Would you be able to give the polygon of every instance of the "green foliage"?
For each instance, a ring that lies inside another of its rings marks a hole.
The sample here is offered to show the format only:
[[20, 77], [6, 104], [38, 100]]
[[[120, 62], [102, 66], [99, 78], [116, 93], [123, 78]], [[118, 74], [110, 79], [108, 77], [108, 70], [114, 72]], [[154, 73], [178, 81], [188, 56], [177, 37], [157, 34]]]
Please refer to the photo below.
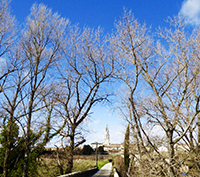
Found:
[[[24, 144], [25, 140], [24, 137], [19, 137], [19, 128], [17, 124], [15, 123], [13, 123], [10, 135], [10, 141], [11, 143], [9, 147], [8, 146], [8, 141], [7, 143], [8, 137], [8, 125], [3, 128], [0, 134], [0, 145], [1, 143], [0, 152], [0, 157], [1, 155], [0, 162], [0, 177], [3, 173], [3, 167], [4, 159], [6, 151], [6, 147], [10, 149], [10, 152], [8, 160], [8, 176], [17, 177], [19, 176], [20, 177], [22, 176], [24, 161], [25, 146]], [[43, 153], [43, 149], [42, 147], [38, 147], [38, 148], [33, 149], [29, 158], [29, 175], [30, 177], [34, 177], [38, 176], [37, 173], [37, 157]], [[32, 139], [34, 139], [34, 134], [32, 134]]]
[[9, 125], [5, 126], [7, 125], [4, 125], [2, 130], [0, 134], [0, 144], [2, 145], [2, 149], [4, 146], [4, 149], [7, 145], [8, 135], [8, 126], [10, 126], [11, 126], [10, 139], [11, 144], [10, 147], [11, 148], [15, 147], [15, 143], [16, 144], [18, 140], [19, 128], [17, 124], [16, 123], [12, 123], [12, 125], [7, 124]]
[[[12, 125], [7, 124], [7, 126], [4, 125], [2, 130], [0, 134], [0, 145], [1, 143], [0, 154], [1, 155], [0, 164], [1, 168], [0, 173], [2, 176], [3, 172], [3, 167], [6, 150], [8, 149], [10, 150], [8, 160], [8, 176], [21, 176], [22, 169], [23, 165], [22, 161], [23, 157], [23, 141], [21, 141], [18, 135], [19, 133], [19, 128], [17, 124], [16, 123], [12, 123]], [[11, 130], [10, 135], [8, 132], [8, 127], [11, 126]], [[8, 141], [8, 137], [9, 135], [9, 140]]]
[[124, 162], [125, 170], [128, 171], [129, 164], [130, 160], [129, 155], [129, 139], [130, 133], [129, 126], [128, 124], [126, 131], [124, 142]]
[[98, 149], [98, 153], [100, 154], [102, 154], [106, 151], [104, 151], [104, 146], [99, 146]]
[[83, 149], [81, 150], [81, 154], [84, 155], [91, 155], [94, 151], [90, 145], [84, 145]]
[[41, 153], [36, 150], [34, 150], [31, 154], [29, 158], [28, 174], [28, 176], [35, 177], [39, 176], [38, 175], [37, 170], [38, 164], [37, 166], [38, 162], [37, 164], [37, 158], [39, 155]]

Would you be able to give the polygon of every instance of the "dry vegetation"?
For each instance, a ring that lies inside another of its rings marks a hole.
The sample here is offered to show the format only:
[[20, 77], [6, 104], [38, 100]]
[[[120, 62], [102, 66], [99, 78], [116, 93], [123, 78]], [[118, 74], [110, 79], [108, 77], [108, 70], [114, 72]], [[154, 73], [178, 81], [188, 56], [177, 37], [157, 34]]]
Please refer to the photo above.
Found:
[[125, 173], [124, 159], [121, 155], [118, 155], [114, 157], [113, 164], [113, 168], [116, 168], [119, 175], [123, 177], [124, 177], [126, 172]]
[[[167, 152], [162, 152], [162, 160], [160, 157], [157, 153], [153, 151], [148, 153], [144, 153], [140, 158], [138, 153], [137, 153], [135, 149], [134, 153], [131, 153], [131, 160], [130, 162], [128, 171], [125, 170], [124, 162], [124, 158], [120, 155], [115, 156], [113, 159], [113, 165], [117, 170], [118, 174], [122, 177], [162, 177], [166, 176], [167, 177], [169, 172], [168, 169], [167, 163], [169, 163], [169, 157]], [[186, 175], [192, 177], [196, 177], [200, 176], [199, 170], [199, 166], [200, 162], [199, 154], [194, 151], [193, 152], [189, 152], [185, 150], [178, 150], [176, 151], [176, 155], [174, 158], [174, 165], [177, 170], [176, 171], [176, 175], [173, 177], [179, 177], [184, 176], [185, 173]]]

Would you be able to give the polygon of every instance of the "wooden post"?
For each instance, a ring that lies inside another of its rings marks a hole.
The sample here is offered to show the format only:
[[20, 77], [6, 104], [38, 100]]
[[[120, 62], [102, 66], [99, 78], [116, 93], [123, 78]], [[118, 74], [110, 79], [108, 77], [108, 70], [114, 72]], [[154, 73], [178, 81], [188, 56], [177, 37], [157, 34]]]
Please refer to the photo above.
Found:
[[98, 142], [96, 142], [96, 167], [98, 167]]

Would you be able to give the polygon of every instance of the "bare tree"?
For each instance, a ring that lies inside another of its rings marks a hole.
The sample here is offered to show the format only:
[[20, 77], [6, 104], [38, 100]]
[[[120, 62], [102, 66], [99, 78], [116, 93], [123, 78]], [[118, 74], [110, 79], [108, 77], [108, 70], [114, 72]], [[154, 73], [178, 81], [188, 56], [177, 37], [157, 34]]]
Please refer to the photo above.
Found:
[[[138, 60], [143, 60], [141, 59], [149, 60], [152, 55], [152, 39], [148, 34], [148, 30], [145, 24], [141, 25], [134, 17], [131, 12], [127, 12], [125, 9], [124, 15], [115, 25], [117, 31], [112, 37], [111, 41], [116, 58], [115, 66], [116, 72], [116, 77], [121, 80], [125, 83], [127, 87], [127, 91], [123, 91], [122, 97], [124, 98], [125, 105], [128, 109], [129, 113], [129, 120], [131, 125], [134, 121], [132, 128], [136, 129], [132, 132], [137, 132], [140, 138], [137, 143], [138, 145], [143, 142], [141, 135], [141, 131], [139, 128], [139, 124], [137, 119], [138, 115], [134, 101], [134, 97], [140, 96], [137, 93], [138, 87], [142, 87], [141, 74], [142, 70], [138, 64]], [[128, 93], [125, 96], [124, 93]]]
[[[131, 12], [127, 12], [125, 9], [124, 16], [118, 21], [117, 21], [115, 25], [116, 29], [116, 33], [113, 34], [111, 39], [112, 47], [114, 53], [115, 59], [115, 77], [120, 80], [122, 80], [122, 88], [126, 87], [124, 88], [127, 90], [123, 90], [120, 97], [123, 103], [125, 108], [128, 112], [128, 114], [123, 113], [131, 127], [133, 134], [134, 138], [134, 142], [136, 145], [139, 157], [141, 162], [142, 162], [143, 153], [147, 153], [147, 151], [144, 140], [142, 130], [140, 124], [140, 113], [138, 109], [137, 100], [142, 98], [141, 94], [144, 89], [144, 82], [142, 78], [142, 70], [139, 64], [139, 61], [144, 60], [148, 61], [152, 59], [153, 53], [153, 41], [147, 28], [145, 24], [141, 25], [134, 17]], [[130, 162], [133, 162], [136, 154], [132, 154], [131, 158], [132, 158]], [[121, 106], [120, 110], [123, 112], [124, 111]], [[128, 166], [131, 167], [131, 164]]]
[[13, 127], [17, 121], [18, 121], [21, 114], [19, 114], [20, 110], [18, 107], [22, 101], [20, 94], [28, 82], [27, 81], [27, 75], [24, 75], [24, 72], [21, 70], [17, 70], [17, 71], [9, 75], [7, 81], [2, 88], [2, 92], [1, 109], [4, 113], [3, 122], [3, 126], [5, 130], [6, 128], [6, 141], [7, 139], [5, 146], [6, 150], [4, 159], [3, 172], [5, 177], [8, 175], [8, 162], [12, 146], [12, 131]]
[[11, 47], [15, 38], [16, 31], [16, 24], [15, 19], [10, 13], [9, 5], [9, 1], [7, 0], [1, 0], [0, 3], [0, 61], [1, 65], [0, 70], [0, 92], [2, 92], [2, 88], [4, 84], [6, 79], [5, 79], [6, 77], [9, 73], [14, 71], [15, 67], [15, 63], [13, 62], [8, 61], [8, 59], [6, 56], [11, 49]]
[[[23, 107], [23, 116], [20, 120], [25, 138], [25, 151], [24, 164], [23, 175], [24, 177], [28, 175], [28, 169], [29, 157], [31, 152], [31, 148], [40, 137], [41, 137], [45, 131], [47, 135], [44, 135], [43, 145], [45, 145], [49, 140], [51, 136], [50, 131], [50, 120], [52, 113], [53, 105], [51, 100], [47, 101], [45, 96], [52, 92], [53, 76], [52, 71], [55, 64], [62, 56], [61, 47], [64, 43], [65, 31], [68, 21], [62, 18], [56, 13], [53, 14], [51, 10], [45, 7], [47, 6], [34, 4], [31, 9], [31, 12], [27, 19], [27, 21], [24, 30], [22, 30], [20, 41], [21, 52], [22, 54], [21, 58], [25, 63], [25, 67], [23, 70], [24, 74], [28, 76], [28, 82], [23, 90], [21, 94], [23, 99], [21, 106]], [[31, 139], [34, 132], [34, 125], [36, 125], [39, 120], [39, 122], [46, 121], [45, 126], [42, 127], [40, 131], [36, 132], [36, 140]], [[41, 111], [46, 108], [48, 116], [38, 120], [41, 115], [38, 111]]]
[[[81, 125], [88, 117], [92, 107], [93, 107], [99, 102], [107, 100], [109, 95], [106, 90], [105, 86], [110, 80], [111, 75], [113, 70], [113, 62], [111, 57], [108, 52], [108, 47], [106, 39], [102, 38], [102, 33], [100, 29], [92, 30], [88, 28], [84, 28], [83, 31], [79, 30], [77, 26], [76, 26], [71, 29], [68, 44], [64, 50], [65, 54], [65, 58], [61, 62], [59, 69], [60, 74], [61, 78], [59, 87], [60, 91], [59, 95], [58, 100], [61, 106], [58, 110], [62, 118], [67, 121], [67, 131], [63, 132], [64, 136], [69, 138], [70, 156], [68, 167], [65, 172], [66, 173], [71, 172], [73, 165], [73, 152], [74, 148], [84, 142], [84, 137], [80, 137], [79, 129]], [[79, 140], [77, 139], [79, 136]]]
[[[15, 19], [10, 13], [9, 5], [9, 1], [5, 0], [1, 0], [0, 3], [0, 93], [3, 93], [4, 97], [5, 95], [5, 87], [7, 80], [9, 74], [15, 71], [16, 71], [16, 60], [11, 57], [9, 57], [9, 53], [10, 53], [15, 39], [16, 29], [16, 24]], [[3, 167], [3, 170], [4, 176], [7, 176], [7, 163], [9, 155], [9, 151], [11, 147], [11, 134], [13, 124], [11, 122], [7, 132], [4, 132], [9, 135], [7, 139], [6, 150]], [[9, 112], [8, 115], [3, 111], [1, 109], [2, 113], [1, 118], [3, 119], [4, 125], [7, 116], [11, 116], [12, 118], [12, 112]], [[0, 97], [0, 98], [2, 102], [2, 97]], [[10, 105], [12, 104], [11, 102]], [[14, 106], [13, 104], [12, 107]]]
[[[169, 47], [168, 53], [162, 54], [161, 48], [157, 47], [155, 51], [161, 59], [165, 59], [153, 73], [146, 67], [141, 66], [145, 80], [147, 81], [153, 91], [154, 97], [151, 102], [151, 110], [146, 109], [146, 113], [152, 118], [161, 126], [165, 133], [168, 146], [169, 160], [169, 176], [175, 176], [181, 163], [177, 158], [175, 150], [175, 146], [178, 142], [184, 138], [194, 122], [199, 112], [199, 97], [198, 93], [195, 89], [196, 82], [194, 81], [199, 74], [199, 62], [196, 56], [195, 57], [195, 52], [191, 43], [192, 40], [186, 35], [184, 27], [184, 23], [180, 17], [176, 17], [175, 19], [170, 19], [170, 23], [174, 26], [174, 31], [170, 30], [166, 30], [159, 33], [161, 37], [165, 39]], [[194, 147], [191, 144], [191, 139], [189, 140], [190, 147]], [[191, 106], [189, 108], [189, 102], [191, 102]], [[196, 93], [195, 97], [192, 93]], [[155, 112], [157, 114], [155, 117]]]
[[[126, 12], [121, 20], [117, 22], [116, 27], [117, 31], [113, 36], [112, 40], [113, 48], [116, 54], [119, 65], [116, 69], [118, 74], [117, 77], [123, 80], [127, 86], [128, 90], [127, 104], [130, 111], [130, 115], [128, 120], [131, 124], [132, 131], [135, 132], [135, 142], [137, 146], [139, 157], [138, 162], [143, 165], [148, 162], [149, 165], [145, 167], [152, 172], [151, 175], [164, 175], [175, 176], [179, 173], [179, 169], [184, 160], [178, 157], [175, 150], [179, 141], [187, 142], [190, 149], [194, 140], [195, 121], [199, 112], [199, 99], [198, 90], [196, 90], [196, 79], [199, 75], [199, 66], [197, 46], [196, 40], [193, 40], [193, 35], [188, 37], [185, 31], [183, 22], [180, 17], [169, 20], [175, 30], [170, 29], [159, 32], [159, 36], [166, 41], [165, 48], [159, 42], [155, 45], [149, 35], [145, 25], [141, 26], [130, 12]], [[156, 125], [161, 128], [165, 138], [168, 150], [168, 155], [164, 156], [159, 152], [155, 143], [145, 127], [148, 123], [152, 128]], [[147, 146], [147, 143], [154, 149], [160, 162], [155, 167], [155, 158]], [[143, 168], [143, 174], [145, 174], [145, 168]], [[187, 137], [189, 132], [190, 138]]]

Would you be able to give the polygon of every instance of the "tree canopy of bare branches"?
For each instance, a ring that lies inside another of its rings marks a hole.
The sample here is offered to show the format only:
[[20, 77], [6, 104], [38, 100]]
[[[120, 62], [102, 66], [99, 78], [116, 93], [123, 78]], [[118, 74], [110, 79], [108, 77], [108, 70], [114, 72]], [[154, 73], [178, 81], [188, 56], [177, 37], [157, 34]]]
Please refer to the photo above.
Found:
[[[116, 77], [124, 82], [127, 89], [126, 94], [123, 100], [126, 106], [128, 112], [126, 119], [131, 125], [135, 144], [137, 145], [137, 152], [139, 156], [140, 165], [144, 165], [148, 160], [150, 165], [143, 169], [140, 175], [144, 175], [151, 169], [151, 174], [156, 176], [159, 175], [175, 176], [180, 173], [179, 168], [186, 161], [178, 157], [178, 151], [175, 150], [179, 143], [184, 143], [185, 148], [189, 150], [188, 154], [192, 153], [197, 143], [195, 133], [199, 111], [199, 91], [198, 87], [199, 69], [199, 54], [198, 49], [199, 45], [198, 38], [199, 34], [197, 29], [188, 37], [185, 27], [184, 20], [179, 16], [168, 20], [172, 27], [171, 29], [159, 29], [157, 35], [161, 41], [155, 43], [148, 30], [145, 25], [141, 25], [134, 17], [132, 13], [125, 11], [124, 15], [116, 24], [116, 30], [111, 39], [112, 44], [118, 66], [116, 69]], [[147, 129], [147, 125], [152, 129], [156, 126], [160, 127], [160, 132], [163, 136], [163, 142], [167, 147], [168, 151], [165, 157], [159, 152], [157, 143]], [[156, 154], [162, 162], [154, 161]], [[159, 163], [166, 164], [159, 167]], [[156, 152], [152, 153], [152, 149]], [[149, 145], [150, 149], [146, 146]], [[132, 163], [134, 158], [134, 153]]]
[[67, 128], [66, 132], [62, 132], [64, 137], [69, 137], [70, 146], [71, 152], [71, 160], [69, 164], [69, 169], [66, 170], [66, 173], [70, 172], [73, 166], [73, 152], [74, 148], [84, 142], [84, 137], [79, 136], [80, 134], [79, 128], [84, 121], [89, 115], [92, 107], [98, 103], [104, 101], [108, 99], [109, 94], [106, 90], [106, 85], [110, 80], [113, 70], [113, 62], [111, 57], [108, 52], [107, 40], [103, 38], [101, 29], [93, 30], [85, 27], [82, 31], [76, 26], [71, 28], [70, 34], [72, 34], [68, 40], [68, 44], [64, 50], [65, 57], [61, 60], [62, 64], [59, 69], [60, 77], [60, 82], [59, 86], [60, 94], [58, 94], [58, 101], [60, 106], [58, 110], [60, 115], [63, 119], [67, 121]]
[[[92, 107], [98, 103], [107, 100], [109, 95], [105, 87], [110, 80], [113, 70], [113, 65], [112, 58], [109, 52], [108, 40], [105, 38], [101, 29], [94, 30], [89, 28], [79, 29], [78, 26], [70, 26], [69, 21], [52, 12], [52, 10], [41, 4], [34, 4], [23, 28], [10, 54], [10, 58], [16, 60], [16, 68], [13, 72], [4, 74], [1, 78], [5, 82], [1, 86], [1, 114], [2, 125], [4, 130], [2, 135], [5, 136], [6, 141], [3, 142], [5, 153], [3, 163], [3, 174], [5, 177], [11, 175], [16, 172], [15, 170], [21, 171], [21, 175], [25, 177], [36, 172], [32, 170], [30, 163], [33, 163], [33, 159], [37, 160], [34, 152], [38, 152], [55, 136], [69, 139], [69, 144], [66, 144], [69, 148], [70, 155], [68, 168], [63, 171], [65, 174], [71, 172], [73, 165], [73, 152], [76, 147], [85, 142], [85, 140], [81, 133], [81, 126], [89, 116]], [[15, 132], [16, 136], [15, 148], [23, 148], [17, 157], [12, 156], [13, 150], [13, 138]], [[20, 159], [22, 159], [23, 168], [18, 164]], [[16, 131], [13, 133], [12, 128], [16, 126]], [[14, 167], [10, 162], [11, 158], [14, 162]]]
[[[68, 20], [61, 17], [43, 4], [34, 4], [24, 26], [16, 33], [16, 25], [14, 17], [10, 14], [8, 1], [0, 0], [0, 7], [0, 119], [1, 127], [0, 142], [2, 146], [0, 150], [1, 155], [0, 164], [4, 177], [17, 175], [26, 177], [30, 174], [37, 177], [37, 171], [34, 165], [41, 149], [54, 138], [68, 140], [64, 147], [68, 153], [68, 166], [64, 170], [60, 164], [60, 173], [70, 173], [73, 166], [73, 153], [76, 147], [85, 142], [85, 138], [83, 134], [84, 124], [89, 119], [92, 108], [101, 102], [108, 101], [111, 94], [110, 82], [117, 82], [116, 86], [121, 86], [116, 91], [120, 96], [116, 98], [119, 108], [130, 127], [129, 151], [126, 153], [127, 157], [126, 166], [127, 176], [167, 176], [174, 177], [182, 173], [183, 167], [188, 166], [188, 173], [194, 176], [200, 172], [200, 163], [199, 159], [200, 145], [199, 87], [200, 49], [200, 35], [199, 28], [195, 28], [191, 31], [187, 29], [184, 20], [179, 16], [167, 19], [171, 27], [165, 29], [159, 28], [156, 33], [152, 33], [150, 28], [136, 20], [131, 11], [124, 10], [124, 16], [115, 22], [115, 30], [109, 35], [104, 35], [102, 28], [92, 29], [88, 27], [81, 28], [77, 25], [71, 25]], [[161, 151], [161, 147], [167, 149], [165, 152]]]

